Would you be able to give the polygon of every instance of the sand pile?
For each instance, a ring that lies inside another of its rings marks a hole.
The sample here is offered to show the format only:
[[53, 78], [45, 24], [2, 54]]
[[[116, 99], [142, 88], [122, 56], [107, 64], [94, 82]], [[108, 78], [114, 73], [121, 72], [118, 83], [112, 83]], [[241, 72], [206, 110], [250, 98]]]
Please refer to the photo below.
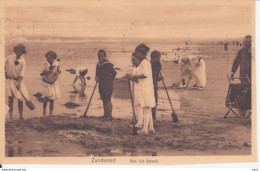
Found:
[[[132, 132], [131, 121], [126, 119], [115, 119], [111, 121], [105, 121], [97, 117], [89, 117], [80, 119], [66, 116], [57, 116], [53, 117], [28, 119], [22, 122], [18, 121], [6, 122], [7, 141], [14, 136], [17, 137], [17, 141], [25, 139], [30, 136], [30, 132], [39, 132], [35, 134], [42, 136], [45, 135], [49, 138], [54, 137], [58, 142], [57, 138], [62, 138], [62, 136], [66, 136], [66, 142], [68, 139], [71, 143], [79, 145], [86, 151], [86, 155], [110, 155], [111, 149], [142, 149], [140, 150], [150, 149], [157, 151], [166, 150], [164, 151], [173, 150], [181, 151], [186, 150], [193, 150], [202, 152], [209, 151], [229, 150], [235, 149], [239, 150], [243, 150], [243, 148], [250, 148], [252, 142], [237, 139], [234, 137], [226, 134], [226, 131], [232, 130], [232, 125], [226, 126], [212, 127], [212, 122], [200, 121], [191, 124], [177, 123], [177, 124], [170, 121], [155, 121], [155, 126], [156, 134], [132, 136]], [[19, 130], [30, 130], [27, 134]], [[30, 146], [27, 141], [26, 147]], [[29, 143], [34, 143], [31, 139]], [[50, 143], [47, 139], [46, 144]], [[70, 131], [64, 133], [65, 130]]]

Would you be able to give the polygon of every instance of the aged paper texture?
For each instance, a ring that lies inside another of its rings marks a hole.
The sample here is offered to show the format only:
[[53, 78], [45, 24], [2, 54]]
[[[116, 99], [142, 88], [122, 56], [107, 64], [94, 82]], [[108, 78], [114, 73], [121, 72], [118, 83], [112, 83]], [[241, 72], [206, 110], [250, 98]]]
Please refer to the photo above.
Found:
[[76, 164], [117, 165], [121, 164], [140, 165], [165, 165], [256, 162], [257, 156], [256, 127], [255, 40], [255, 4], [253, 0], [187, 0], [183, 1], [171, 0], [160, 1], [156, 0], [119, 0], [57, 1], [15, 0], [7, 1], [1, 0], [1, 19], [0, 102], [0, 135], [0, 164]]

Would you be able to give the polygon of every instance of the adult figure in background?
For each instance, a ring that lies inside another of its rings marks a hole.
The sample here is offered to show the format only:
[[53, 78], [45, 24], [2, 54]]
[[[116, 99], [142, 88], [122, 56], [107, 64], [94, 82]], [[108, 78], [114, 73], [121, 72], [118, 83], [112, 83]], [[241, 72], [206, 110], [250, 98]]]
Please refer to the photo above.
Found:
[[156, 108], [158, 101], [158, 81], [161, 81], [163, 79], [161, 75], [160, 76], [161, 69], [162, 71], [162, 66], [160, 62], [161, 54], [159, 51], [153, 51], [151, 54], [151, 59], [150, 63], [151, 61], [152, 71], [153, 81], [154, 89], [154, 93], [156, 105], [153, 109], [152, 107], [152, 114], [153, 120], [156, 120]]
[[[149, 52], [149, 47], [143, 44], [141, 44], [136, 47], [135, 51], [132, 55], [132, 61], [136, 61], [136, 67], [133, 72], [133, 74], [127, 74], [126, 77], [131, 80], [136, 82], [135, 85], [135, 92], [136, 90], [138, 104], [142, 107], [141, 114], [143, 114], [143, 129], [138, 133], [142, 134], [155, 133], [155, 131], [153, 125], [153, 121], [151, 109], [155, 107], [155, 102], [153, 81], [151, 65], [147, 58], [146, 57], [148, 50]], [[142, 121], [141, 117], [138, 117], [138, 122], [136, 126], [138, 127], [142, 125]]]
[[[233, 63], [231, 71], [231, 80], [235, 79], [234, 78], [234, 75], [236, 72], [238, 68], [238, 66], [240, 66], [240, 70], [239, 77], [241, 81], [242, 84], [246, 85], [251, 86], [251, 84], [248, 84], [248, 78], [251, 83], [251, 36], [249, 35], [248, 34], [245, 38], [244, 43], [244, 47], [238, 51], [237, 55]], [[248, 87], [247, 98], [245, 101], [245, 106], [251, 106], [251, 91], [250, 87]], [[243, 110], [241, 111], [242, 115], [245, 115], [246, 111], [247, 110]]]
[[5, 61], [5, 76], [8, 81], [7, 88], [8, 86], [7, 92], [8, 98], [8, 102], [10, 119], [13, 119], [13, 105], [14, 99], [15, 97], [18, 101], [18, 107], [20, 118], [20, 120], [23, 120], [23, 99], [21, 93], [21, 91], [27, 100], [29, 97], [29, 95], [25, 86], [23, 79], [25, 75], [26, 63], [25, 64], [24, 54], [26, 54], [25, 46], [21, 44], [16, 45], [13, 50], [14, 54], [7, 57]]
[[113, 82], [116, 75], [117, 74], [114, 68], [112, 63], [108, 61], [106, 53], [107, 52], [102, 49], [98, 51], [98, 57], [99, 61], [96, 66], [96, 76], [95, 78], [96, 82], [99, 82], [99, 89], [100, 97], [103, 103], [104, 113], [104, 119], [108, 120], [112, 120], [113, 119], [112, 114], [112, 104], [111, 100], [113, 89]]

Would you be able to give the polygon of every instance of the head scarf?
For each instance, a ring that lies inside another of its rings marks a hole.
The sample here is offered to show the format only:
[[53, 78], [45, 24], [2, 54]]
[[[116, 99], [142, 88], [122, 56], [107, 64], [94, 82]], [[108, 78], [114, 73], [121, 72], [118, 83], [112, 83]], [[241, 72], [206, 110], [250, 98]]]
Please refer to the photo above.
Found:
[[45, 55], [46, 58], [48, 55], [49, 55], [53, 57], [53, 59], [57, 59], [57, 54], [56, 53], [52, 51], [48, 51]]
[[15, 54], [15, 51], [19, 49], [20, 50], [22, 50], [23, 54], [26, 54], [25, 46], [23, 44], [19, 44], [15, 46], [13, 50]]

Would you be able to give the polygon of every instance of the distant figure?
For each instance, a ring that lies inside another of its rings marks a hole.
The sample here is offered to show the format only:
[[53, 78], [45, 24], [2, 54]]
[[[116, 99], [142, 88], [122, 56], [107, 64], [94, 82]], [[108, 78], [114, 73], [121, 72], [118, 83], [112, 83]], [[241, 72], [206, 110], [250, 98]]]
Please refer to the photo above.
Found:
[[141, 134], [155, 133], [151, 109], [155, 107], [154, 87], [153, 83], [152, 70], [151, 64], [146, 57], [147, 53], [148, 52], [150, 48], [143, 44], [141, 44], [136, 47], [135, 51], [132, 55], [132, 61], [134, 65], [135, 66], [132, 74], [127, 74], [126, 77], [131, 80], [135, 82], [135, 89], [134, 89], [137, 95], [136, 101], [137, 101], [139, 111], [138, 114], [138, 121], [136, 125], [135, 126], [140, 128], [143, 127], [141, 131], [138, 132]]
[[236, 43], [237, 49], [239, 45], [239, 41], [236, 41]]
[[227, 51], [228, 49], [228, 42], [224, 42], [224, 50]]
[[161, 75], [160, 74], [160, 73], [162, 69], [162, 67], [160, 61], [161, 53], [158, 51], [153, 51], [151, 54], [151, 61], [152, 71], [153, 81], [154, 89], [154, 93], [156, 104], [156, 105], [153, 109], [152, 107], [152, 112], [153, 120], [156, 120], [156, 108], [158, 101], [158, 81], [161, 81], [163, 79]]
[[99, 89], [100, 97], [103, 103], [104, 113], [104, 119], [108, 120], [112, 120], [113, 119], [112, 114], [112, 104], [111, 100], [113, 89], [113, 82], [116, 75], [117, 74], [113, 66], [113, 64], [106, 59], [106, 52], [103, 50], [99, 50], [98, 53], [98, 57], [99, 61], [96, 66], [96, 82], [99, 82]]
[[50, 51], [45, 54], [45, 56], [46, 60], [43, 65], [43, 69], [41, 74], [39, 75], [42, 76], [42, 84], [41, 82], [42, 90], [44, 92], [42, 92], [44, 100], [43, 101], [43, 116], [46, 116], [46, 110], [48, 101], [50, 102], [49, 109], [50, 109], [50, 113], [49, 116], [51, 116], [53, 115], [54, 105], [54, 100], [59, 98], [61, 97], [60, 90], [57, 83], [58, 75], [61, 73], [60, 68], [59, 62], [56, 60], [55, 59], [57, 58], [57, 54], [55, 52], [51, 51]]
[[196, 89], [202, 90], [205, 87], [206, 83], [206, 69], [204, 59], [203, 61], [202, 57], [199, 56], [197, 57], [198, 61], [195, 65], [195, 67], [193, 75], [193, 79], [194, 83], [193, 88]]
[[180, 78], [181, 76], [181, 80], [178, 84], [178, 87], [181, 88], [185, 88], [186, 86], [186, 80], [185, 80], [188, 76], [188, 78], [191, 77], [192, 68], [191, 65], [190, 59], [186, 57], [181, 58], [178, 62], [178, 63], [180, 67], [181, 73]]
[[16, 45], [13, 50], [14, 54], [7, 57], [5, 61], [5, 77], [8, 81], [7, 88], [8, 102], [10, 119], [12, 120], [13, 118], [13, 102], [15, 97], [18, 101], [18, 107], [20, 118], [20, 120], [23, 120], [23, 99], [21, 93], [27, 98], [25, 99], [29, 99], [29, 95], [25, 86], [23, 79], [25, 75], [26, 64], [23, 55], [26, 54], [25, 46], [21, 44]]

